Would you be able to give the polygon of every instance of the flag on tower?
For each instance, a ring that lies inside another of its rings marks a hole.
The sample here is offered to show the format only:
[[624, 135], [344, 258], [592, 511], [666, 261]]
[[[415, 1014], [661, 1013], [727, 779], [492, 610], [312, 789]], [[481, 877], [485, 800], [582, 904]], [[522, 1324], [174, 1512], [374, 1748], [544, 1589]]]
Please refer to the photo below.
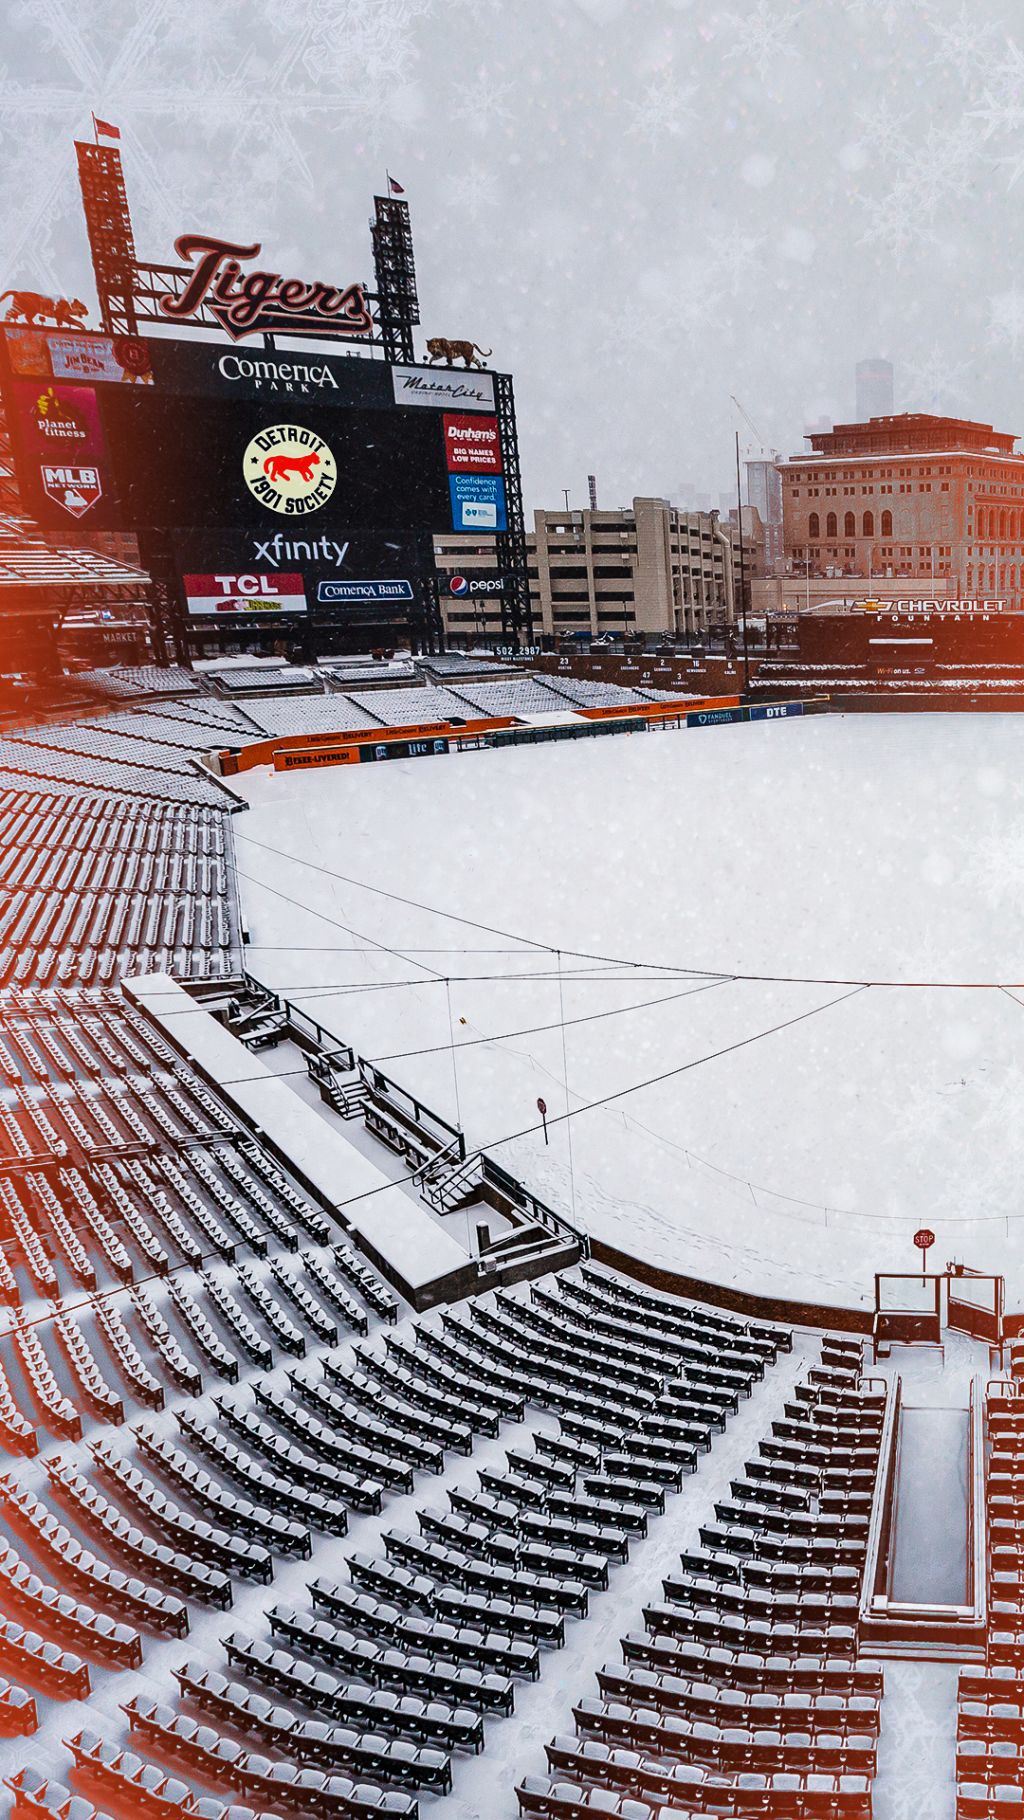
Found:
[[101, 135], [119, 140], [121, 136], [120, 128], [98, 118], [93, 112], [94, 133], [97, 137]]
[[404, 187], [397, 182], [389, 173], [386, 172], [389, 194], [402, 197], [405, 193]]

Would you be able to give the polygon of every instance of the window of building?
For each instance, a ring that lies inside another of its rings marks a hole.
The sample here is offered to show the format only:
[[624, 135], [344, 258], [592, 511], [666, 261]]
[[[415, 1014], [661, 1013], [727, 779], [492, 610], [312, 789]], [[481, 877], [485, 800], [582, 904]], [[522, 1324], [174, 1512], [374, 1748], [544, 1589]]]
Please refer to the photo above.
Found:
[[874, 534], [874, 517], [872, 511], [867, 511], [863, 514], [862, 527], [862, 532], [865, 537], [872, 537]]
[[854, 537], [856, 534], [856, 522], [854, 512], [847, 512], [844, 517], [844, 535], [848, 537]]
[[833, 538], [837, 536], [837, 517], [835, 512], [828, 512], [826, 520], [826, 537]]
[[882, 511], [881, 518], [881, 534], [883, 538], [891, 538], [893, 535], [893, 521], [892, 512], [888, 509]]

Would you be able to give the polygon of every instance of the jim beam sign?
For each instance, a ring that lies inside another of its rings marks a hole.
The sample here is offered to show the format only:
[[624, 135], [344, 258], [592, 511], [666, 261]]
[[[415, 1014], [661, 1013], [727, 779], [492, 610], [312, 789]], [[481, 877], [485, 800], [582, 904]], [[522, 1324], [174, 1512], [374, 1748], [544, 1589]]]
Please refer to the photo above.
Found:
[[360, 284], [338, 287], [318, 281], [311, 282], [256, 268], [243, 273], [242, 262], [259, 257], [261, 243], [235, 243], [203, 235], [187, 234], [175, 240], [175, 251], [187, 264], [184, 287], [178, 295], [162, 295], [159, 299], [160, 314], [177, 323], [200, 322], [204, 309], [236, 341], [258, 332], [310, 335], [330, 339], [372, 338], [375, 326], [364, 287]]

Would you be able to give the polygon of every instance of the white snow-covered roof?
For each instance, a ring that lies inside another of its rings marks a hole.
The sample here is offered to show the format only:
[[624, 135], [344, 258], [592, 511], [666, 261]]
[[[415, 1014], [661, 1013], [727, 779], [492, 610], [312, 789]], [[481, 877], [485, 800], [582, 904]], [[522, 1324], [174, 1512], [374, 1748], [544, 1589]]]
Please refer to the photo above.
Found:
[[405, 1285], [413, 1298], [428, 1285], [467, 1269], [469, 1253], [412, 1201], [401, 1182], [394, 1182], [339, 1132], [332, 1129], [293, 1089], [194, 1000], [167, 973], [128, 978], [124, 983], [127, 995], [150, 1015], [164, 1034], [216, 1088], [245, 1122], [258, 1128], [270, 1146], [286, 1154], [294, 1171], [344, 1214], [343, 1224], [358, 1231], [394, 1282]]

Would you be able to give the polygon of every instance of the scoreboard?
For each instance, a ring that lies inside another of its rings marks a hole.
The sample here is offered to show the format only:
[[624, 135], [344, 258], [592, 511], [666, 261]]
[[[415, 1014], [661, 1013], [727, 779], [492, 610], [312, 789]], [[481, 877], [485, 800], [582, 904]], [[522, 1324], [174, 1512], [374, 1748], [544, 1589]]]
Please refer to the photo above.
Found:
[[244, 617], [249, 625], [300, 624], [319, 614], [333, 623], [406, 619], [418, 585], [433, 580], [432, 536], [462, 531], [494, 535], [508, 528], [493, 374], [384, 363], [362, 356], [230, 348], [221, 343], [130, 337], [1, 325], [0, 382], [20, 492], [27, 511], [49, 532], [120, 530], [137, 533], [146, 553], [157, 547], [176, 574], [181, 610], [196, 629]]

